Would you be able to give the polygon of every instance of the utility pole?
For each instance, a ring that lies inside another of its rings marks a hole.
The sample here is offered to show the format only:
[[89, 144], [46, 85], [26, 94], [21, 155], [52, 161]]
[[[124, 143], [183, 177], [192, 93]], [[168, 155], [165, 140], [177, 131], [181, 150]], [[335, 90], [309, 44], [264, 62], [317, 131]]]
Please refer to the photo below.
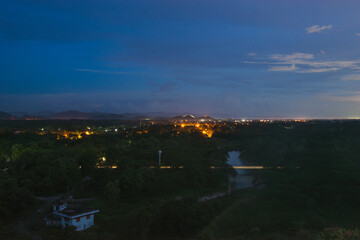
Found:
[[158, 162], [159, 165], [159, 169], [161, 166], [161, 157], [162, 151], [160, 150], [158, 151], [159, 157], [159, 164]]

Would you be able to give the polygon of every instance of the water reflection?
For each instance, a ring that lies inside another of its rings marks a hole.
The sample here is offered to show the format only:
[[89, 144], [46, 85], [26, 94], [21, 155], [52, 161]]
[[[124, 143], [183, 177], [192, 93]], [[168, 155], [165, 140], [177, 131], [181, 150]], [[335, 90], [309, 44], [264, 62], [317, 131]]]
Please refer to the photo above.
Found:
[[[241, 170], [236, 170], [236, 174], [234, 175], [229, 175], [229, 192], [233, 191], [234, 190], [246, 188], [254, 186], [253, 185], [253, 178], [254, 177], [249, 174], [248, 170], [240, 169]], [[240, 157], [240, 152], [238, 151], [228, 151], [227, 163], [232, 166], [245, 166], [245, 165]]]

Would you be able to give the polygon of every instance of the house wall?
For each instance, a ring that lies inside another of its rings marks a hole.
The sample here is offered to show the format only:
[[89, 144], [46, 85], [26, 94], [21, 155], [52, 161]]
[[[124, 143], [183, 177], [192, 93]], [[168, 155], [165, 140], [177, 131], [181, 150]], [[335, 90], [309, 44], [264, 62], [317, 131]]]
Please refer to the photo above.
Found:
[[94, 214], [90, 214], [90, 218], [88, 220], [86, 216], [87, 215], [80, 217], [80, 221], [78, 222], [77, 223], [76, 218], [72, 219], [71, 220], [71, 225], [75, 226], [77, 231], [85, 230], [86, 229], [90, 227], [94, 224]]
[[72, 221], [71, 219], [67, 218], [66, 218], [62, 216], [61, 219], [61, 224], [65, 229], [66, 226], [70, 226]]

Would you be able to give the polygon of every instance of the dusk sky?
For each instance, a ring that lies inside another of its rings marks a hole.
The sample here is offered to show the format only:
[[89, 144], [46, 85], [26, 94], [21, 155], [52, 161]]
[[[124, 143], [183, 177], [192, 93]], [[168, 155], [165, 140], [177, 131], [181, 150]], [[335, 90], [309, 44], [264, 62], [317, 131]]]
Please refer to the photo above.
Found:
[[205, 114], [221, 117], [294, 117], [321, 118], [360, 117], [360, 0], [354, 0], [191, 0], [71, 0], [1, 0], [0, 5], [0, 111], [17, 111], [34, 112], [44, 110], [62, 111], [66, 110], [95, 111], [120, 113], [127, 112], [164, 112]]

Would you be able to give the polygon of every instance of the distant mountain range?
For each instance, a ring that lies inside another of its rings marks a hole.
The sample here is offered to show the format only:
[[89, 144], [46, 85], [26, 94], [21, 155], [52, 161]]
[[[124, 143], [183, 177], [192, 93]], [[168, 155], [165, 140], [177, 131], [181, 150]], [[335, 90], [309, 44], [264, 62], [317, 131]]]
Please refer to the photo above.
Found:
[[193, 115], [189, 114], [185, 115], [181, 115], [177, 116], [171, 118], [171, 120], [179, 121], [183, 120], [192, 121], [211, 121], [215, 120], [214, 118], [207, 116], [201, 116], [197, 117]]
[[[84, 112], [73, 110], [69, 110], [67, 111], [58, 112], [48, 111], [42, 111], [33, 113], [19, 112], [10, 112], [8, 113], [0, 111], [0, 120], [21, 119], [58, 119], [69, 120], [73, 119], [104, 120], [108, 119], [121, 120], [131, 120], [151, 118], [152, 119], [162, 119], [160, 118], [177, 120], [184, 119], [190, 119], [194, 120], [198, 118], [190, 114], [168, 113], [161, 112], [139, 113], [125, 113], [121, 114], [98, 112]], [[203, 117], [199, 117], [199, 119], [210, 119], [210, 117], [205, 116]]]

